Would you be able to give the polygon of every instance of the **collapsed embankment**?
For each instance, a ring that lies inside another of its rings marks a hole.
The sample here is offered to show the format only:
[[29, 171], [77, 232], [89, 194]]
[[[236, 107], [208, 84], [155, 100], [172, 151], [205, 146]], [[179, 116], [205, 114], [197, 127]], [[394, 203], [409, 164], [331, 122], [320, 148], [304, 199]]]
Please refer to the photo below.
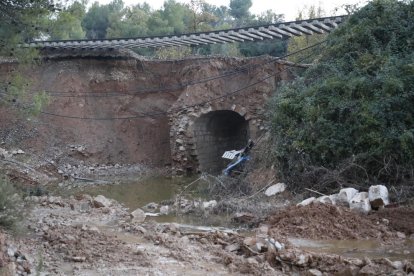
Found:
[[[247, 59], [231, 58], [196, 58], [164, 61], [146, 60], [128, 52], [67, 51], [58, 53], [52, 52], [44, 53], [42, 62], [38, 65], [22, 70], [24, 80], [28, 80], [27, 95], [29, 99], [35, 92], [46, 91], [49, 101], [41, 114], [28, 120], [24, 117], [18, 117], [18, 110], [2, 105], [0, 109], [0, 146], [9, 150], [19, 148], [45, 159], [62, 164], [67, 163], [74, 165], [80, 162], [91, 164], [141, 164], [158, 167], [170, 166], [171, 162], [186, 163], [195, 150], [185, 145], [175, 146], [178, 137], [185, 141], [188, 129], [180, 129], [181, 119], [174, 110], [192, 104], [192, 113], [199, 103], [204, 103], [213, 97], [220, 97], [220, 108], [232, 110], [242, 115], [254, 113], [256, 117], [261, 116], [264, 102], [280, 80], [287, 78], [287, 73], [272, 77], [260, 85], [249, 90], [249, 96], [227, 98], [225, 94], [237, 90], [240, 85], [245, 86], [259, 81], [262, 77], [281, 70], [284, 66], [281, 62], [271, 63], [269, 57]], [[3, 61], [0, 65], [0, 70], [3, 81], [9, 81], [16, 69], [16, 63]], [[175, 125], [175, 134], [170, 131], [171, 125]], [[250, 116], [246, 121], [257, 119]]]

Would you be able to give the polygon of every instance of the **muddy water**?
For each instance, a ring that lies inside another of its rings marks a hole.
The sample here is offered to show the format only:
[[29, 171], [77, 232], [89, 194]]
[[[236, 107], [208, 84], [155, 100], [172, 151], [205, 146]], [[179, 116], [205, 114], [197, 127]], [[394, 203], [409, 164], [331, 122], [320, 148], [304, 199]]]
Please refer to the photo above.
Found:
[[325, 253], [336, 254], [348, 257], [361, 258], [365, 257], [372, 258], [388, 258], [391, 260], [398, 260], [407, 259], [414, 262], [414, 240], [406, 240], [397, 245], [392, 245], [382, 244], [378, 241], [374, 240], [313, 240], [292, 238], [288, 240], [294, 245], [302, 249], [318, 253]]
[[[194, 178], [175, 178], [159, 176], [160, 177], [152, 177], [133, 182], [129, 181], [120, 184], [98, 185], [83, 184], [71, 189], [69, 194], [81, 194], [86, 193], [92, 196], [103, 195], [108, 198], [114, 199], [123, 204], [131, 210], [142, 207], [151, 202], [160, 203], [163, 201], [173, 199], [180, 191], [185, 186], [194, 181]], [[205, 217], [192, 215], [166, 215], [154, 217], [147, 217], [147, 220], [154, 220], [158, 222], [175, 222], [181, 224], [201, 226], [220, 226], [231, 227], [230, 217], [222, 215], [209, 215]], [[197, 198], [202, 197], [194, 188], [192, 195]], [[59, 191], [58, 193], [68, 195], [67, 191]]]
[[187, 183], [191, 182], [192, 179], [184, 178], [173, 178], [163, 177], [152, 177], [134, 182], [128, 182], [119, 184], [85, 186], [81, 188], [78, 188], [77, 192], [86, 193], [95, 196], [100, 194], [112, 199], [116, 200], [132, 210], [142, 207], [151, 202], [159, 203], [165, 200], [173, 199], [175, 194], [178, 192], [181, 187]]

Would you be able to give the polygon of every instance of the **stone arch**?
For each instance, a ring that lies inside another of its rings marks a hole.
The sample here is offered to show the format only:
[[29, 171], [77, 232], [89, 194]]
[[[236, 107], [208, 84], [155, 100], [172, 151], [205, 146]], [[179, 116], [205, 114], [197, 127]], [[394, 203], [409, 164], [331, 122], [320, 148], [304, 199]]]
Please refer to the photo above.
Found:
[[194, 122], [193, 129], [193, 140], [195, 144], [195, 152], [199, 167], [198, 170], [211, 173], [218, 173], [224, 169], [229, 160], [221, 158], [222, 154], [228, 150], [241, 149], [246, 145], [249, 138], [249, 122], [237, 112], [229, 110], [218, 110], [214, 111], [211, 111], [198, 117]]

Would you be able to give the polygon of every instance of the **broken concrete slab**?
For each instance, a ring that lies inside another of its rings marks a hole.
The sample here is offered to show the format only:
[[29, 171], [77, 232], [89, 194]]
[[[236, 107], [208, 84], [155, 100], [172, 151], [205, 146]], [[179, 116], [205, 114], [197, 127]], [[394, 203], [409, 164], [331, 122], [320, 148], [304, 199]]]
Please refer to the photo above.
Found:
[[358, 192], [360, 193], [356, 193], [349, 203], [350, 207], [350, 209], [356, 211], [360, 213], [365, 214], [369, 213], [371, 210], [371, 206], [368, 197], [368, 193], [366, 192]]
[[383, 206], [385, 206], [389, 204], [389, 195], [387, 187], [383, 185], [376, 185], [370, 187], [368, 193], [369, 200], [372, 208], [379, 208]]
[[266, 189], [265, 194], [267, 196], [271, 196], [284, 192], [286, 188], [286, 185], [283, 183], [278, 183], [274, 185], [273, 185]]
[[306, 199], [301, 202], [296, 205], [298, 206], [306, 206], [310, 204], [316, 200], [316, 198], [315, 197], [311, 197], [311, 198]]
[[323, 204], [329, 204], [333, 205], [335, 204], [331, 198], [331, 196], [322, 196], [318, 198], [317, 197], [316, 201]]
[[339, 194], [337, 193], [335, 194], [329, 195], [329, 197], [333, 205], [336, 205], [338, 201], [338, 196]]
[[359, 192], [358, 194], [357, 192], [351, 200], [351, 203], [356, 203], [361, 202], [368, 198], [368, 193], [366, 192]]
[[359, 191], [353, 188], [342, 188], [338, 194], [337, 204], [342, 205], [349, 207], [351, 200], [355, 195]]
[[368, 214], [371, 210], [371, 205], [368, 198], [366, 198], [359, 201], [351, 201], [350, 204], [350, 209], [357, 212], [364, 214]]

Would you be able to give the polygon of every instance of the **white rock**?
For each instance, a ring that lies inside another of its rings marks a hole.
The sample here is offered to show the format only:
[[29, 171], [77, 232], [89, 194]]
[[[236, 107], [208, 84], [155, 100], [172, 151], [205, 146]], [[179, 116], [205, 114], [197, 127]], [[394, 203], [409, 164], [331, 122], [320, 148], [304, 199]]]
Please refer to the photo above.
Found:
[[169, 206], [165, 205], [166, 206], [161, 206], [160, 211], [161, 214], [163, 215], [167, 215], [169, 214], [170, 208]]
[[368, 198], [368, 193], [366, 192], [359, 192], [358, 194], [357, 192], [351, 200], [351, 203], [356, 203], [361, 202]]
[[130, 215], [132, 219], [133, 222], [137, 222], [139, 223], [144, 222], [145, 218], [146, 218], [146, 214], [145, 213], [142, 209], [138, 208], [139, 209], [134, 210]]
[[298, 206], [305, 206], [310, 204], [316, 200], [316, 198], [315, 197], [311, 197], [311, 198], [306, 199], [301, 202], [296, 205]]
[[329, 196], [330, 199], [333, 205], [336, 205], [338, 201], [338, 193], [334, 194], [333, 194]]
[[102, 195], [99, 195], [93, 198], [93, 204], [95, 208], [108, 207], [110, 207], [112, 204], [111, 200], [107, 198]]
[[365, 198], [365, 199], [358, 201], [351, 201], [350, 204], [350, 209], [356, 211], [360, 213], [366, 214], [370, 212], [371, 210], [371, 205], [368, 198]]
[[313, 276], [321, 276], [323, 275], [322, 272], [316, 269], [312, 269], [308, 270], [308, 275]]
[[370, 211], [371, 211], [371, 206], [368, 197], [368, 193], [366, 192], [358, 192], [360, 193], [356, 193], [349, 203], [350, 207], [350, 209], [361, 213], [366, 214]]
[[266, 189], [265, 194], [267, 196], [272, 196], [282, 192], [285, 191], [286, 187], [287, 186], [283, 183], [278, 183], [274, 185], [273, 185]]
[[342, 188], [338, 194], [338, 197], [337, 204], [346, 205], [344, 206], [349, 206], [350, 203], [352, 198], [353, 198], [358, 191], [356, 189], [352, 188], [344, 188], [343, 190]]
[[369, 188], [368, 195], [372, 208], [378, 208], [389, 204], [389, 198], [388, 189], [383, 185], [375, 185], [377, 186], [372, 186]]
[[318, 198], [317, 197], [317, 201], [323, 204], [329, 204], [334, 205], [334, 203], [330, 196], [322, 196]]
[[206, 209], [213, 208], [217, 205], [217, 201], [215, 200], [210, 200], [212, 201], [204, 202], [203, 203], [203, 208]]

